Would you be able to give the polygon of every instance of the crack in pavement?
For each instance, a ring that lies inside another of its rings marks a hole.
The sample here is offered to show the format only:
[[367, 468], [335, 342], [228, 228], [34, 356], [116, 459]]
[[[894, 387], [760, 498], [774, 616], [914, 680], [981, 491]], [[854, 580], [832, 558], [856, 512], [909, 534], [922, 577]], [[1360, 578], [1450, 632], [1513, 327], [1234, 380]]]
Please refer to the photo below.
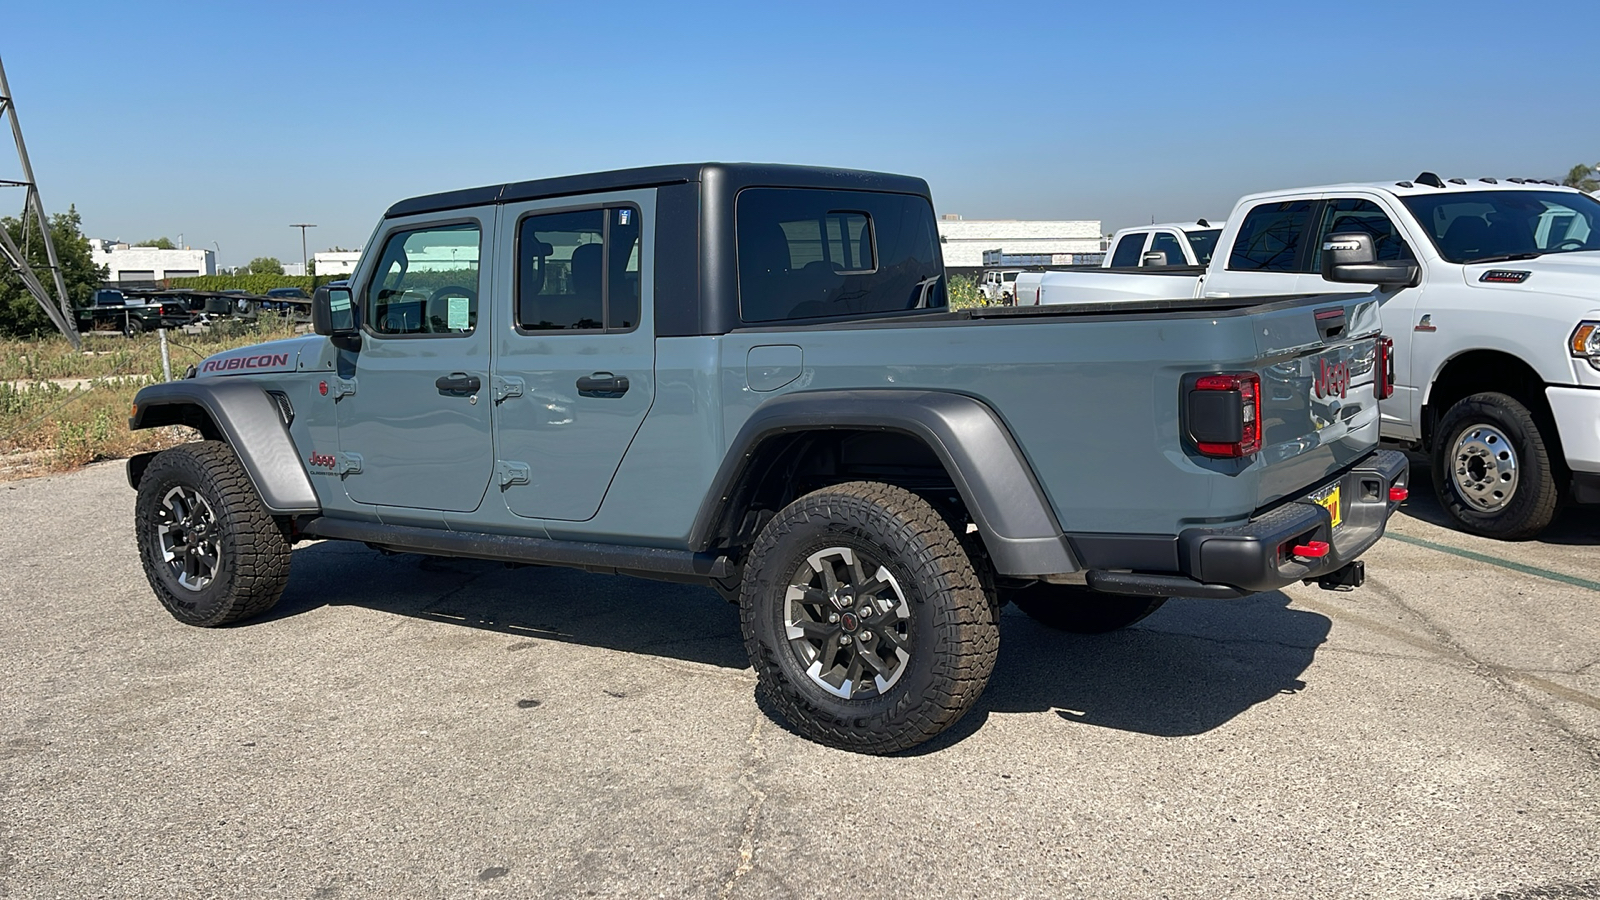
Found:
[[753, 857], [755, 850], [755, 833], [760, 812], [767, 795], [755, 785], [756, 773], [764, 756], [760, 739], [761, 729], [765, 718], [763, 713], [758, 710], [747, 742], [751, 749], [749, 760], [737, 782], [750, 794], [750, 802], [747, 808], [739, 846], [739, 862], [732, 874], [723, 886], [720, 896], [721, 900], [729, 900], [738, 881], [753, 869]]
[[1327, 604], [1306, 598], [1296, 598], [1296, 603], [1336, 619], [1341, 619], [1442, 657], [1454, 657], [1519, 703], [1534, 710], [1538, 718], [1596, 762], [1600, 762], [1600, 743], [1577, 732], [1562, 718], [1512, 687], [1513, 682], [1535, 688], [1562, 699], [1600, 711], [1600, 699], [1588, 694], [1508, 666], [1488, 662], [1477, 657], [1429, 616], [1406, 603], [1396, 592], [1378, 579], [1369, 577], [1366, 585], [1418, 620], [1435, 635], [1432, 640], [1331, 604]]

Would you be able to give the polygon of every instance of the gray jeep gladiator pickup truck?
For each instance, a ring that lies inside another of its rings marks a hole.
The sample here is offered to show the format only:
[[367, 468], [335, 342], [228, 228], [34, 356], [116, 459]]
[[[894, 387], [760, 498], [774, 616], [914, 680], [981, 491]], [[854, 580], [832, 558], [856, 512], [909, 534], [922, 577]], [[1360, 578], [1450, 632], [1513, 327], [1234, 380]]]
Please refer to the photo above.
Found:
[[1170, 597], [1231, 598], [1304, 580], [1343, 590], [1362, 583], [1359, 555], [1376, 541], [1407, 488], [1404, 456], [1378, 449], [1378, 402], [1393, 386], [1373, 299], [1347, 294], [950, 311], [933, 207], [925, 181], [896, 175], [775, 165], [706, 164], [646, 168], [483, 187], [404, 200], [388, 209], [348, 283], [320, 290], [312, 305], [315, 334], [216, 354], [183, 378], [140, 391], [130, 427], [193, 426], [203, 440], [130, 460], [140, 554], [155, 595], [180, 622], [213, 627], [266, 612], [285, 587], [293, 544], [306, 539], [352, 540], [386, 550], [557, 566], [711, 585], [739, 604], [745, 643], [762, 691], [797, 731], [826, 744], [872, 754], [910, 748], [949, 727], [978, 700], [996, 660], [1002, 603], [1065, 631], [1106, 632], [1146, 617]]

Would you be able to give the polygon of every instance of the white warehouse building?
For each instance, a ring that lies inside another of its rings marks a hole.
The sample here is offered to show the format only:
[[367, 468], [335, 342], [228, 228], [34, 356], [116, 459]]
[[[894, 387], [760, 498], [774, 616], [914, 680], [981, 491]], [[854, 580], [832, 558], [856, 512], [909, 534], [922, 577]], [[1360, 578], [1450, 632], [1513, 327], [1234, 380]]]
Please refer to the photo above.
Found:
[[353, 273], [361, 255], [361, 251], [323, 251], [314, 253], [312, 257], [314, 270], [319, 277], [334, 276], [347, 276]]
[[213, 250], [184, 247], [170, 250], [150, 247], [137, 247], [119, 241], [89, 238], [92, 262], [107, 269], [106, 282], [136, 285], [152, 284], [163, 279], [217, 274]]
[[959, 274], [970, 274], [983, 270], [983, 251], [1001, 250], [1010, 255], [1092, 254], [1104, 250], [1100, 220], [967, 220], [946, 214], [937, 223], [946, 269]]

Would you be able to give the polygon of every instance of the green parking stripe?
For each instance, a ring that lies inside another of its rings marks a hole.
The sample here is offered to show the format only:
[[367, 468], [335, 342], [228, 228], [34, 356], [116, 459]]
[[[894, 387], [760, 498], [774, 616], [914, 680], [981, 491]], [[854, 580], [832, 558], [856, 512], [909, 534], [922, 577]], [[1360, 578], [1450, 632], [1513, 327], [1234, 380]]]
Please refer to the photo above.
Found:
[[1600, 581], [1586, 579], [1549, 570], [1508, 561], [1472, 551], [1388, 531], [1385, 536], [1386, 538], [1480, 562], [1594, 591], [1600, 592]]

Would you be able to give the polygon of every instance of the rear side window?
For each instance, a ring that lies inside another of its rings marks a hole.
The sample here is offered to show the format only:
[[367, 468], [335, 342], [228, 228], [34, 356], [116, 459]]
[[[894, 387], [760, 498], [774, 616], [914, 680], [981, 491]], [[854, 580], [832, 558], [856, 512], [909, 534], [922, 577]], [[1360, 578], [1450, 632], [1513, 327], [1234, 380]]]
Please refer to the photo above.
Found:
[[1166, 266], [1181, 266], [1187, 264], [1181, 246], [1173, 235], [1166, 233], [1157, 233], [1152, 240], [1149, 252], [1161, 252], [1165, 254]]
[[1301, 200], [1265, 203], [1252, 208], [1242, 223], [1229, 257], [1228, 269], [1242, 271], [1296, 271], [1296, 263], [1309, 223], [1312, 201]]
[[749, 188], [740, 192], [736, 201], [738, 272], [741, 318], [748, 322], [880, 314], [948, 305], [932, 208], [925, 198], [910, 195], [789, 188]]
[[1141, 253], [1147, 237], [1147, 233], [1132, 233], [1125, 236], [1119, 240], [1113, 252], [1112, 267], [1138, 267], [1141, 259]]
[[639, 211], [632, 207], [615, 207], [526, 216], [519, 224], [517, 235], [518, 270], [516, 292], [517, 327], [524, 331], [567, 331], [630, 330], [638, 325], [640, 306], [640, 246]]

